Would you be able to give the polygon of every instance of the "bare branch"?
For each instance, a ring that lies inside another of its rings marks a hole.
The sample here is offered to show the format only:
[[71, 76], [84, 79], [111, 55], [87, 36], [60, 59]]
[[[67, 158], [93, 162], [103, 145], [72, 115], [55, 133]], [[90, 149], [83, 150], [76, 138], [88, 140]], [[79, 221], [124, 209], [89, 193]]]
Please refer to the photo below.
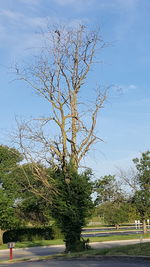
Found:
[[[36, 93], [43, 97], [49, 103], [49, 115], [45, 117], [39, 117], [25, 123], [18, 124], [18, 143], [21, 149], [26, 156], [26, 161], [35, 162], [35, 158], [46, 164], [48, 163], [54, 166], [59, 165], [65, 171], [66, 166], [71, 162], [74, 168], [78, 168], [83, 158], [90, 149], [91, 146], [98, 140], [102, 141], [101, 138], [97, 137], [95, 131], [98, 112], [102, 109], [107, 97], [106, 90], [103, 94], [98, 92], [95, 105], [93, 105], [91, 111], [84, 111], [82, 103], [86, 102], [82, 93], [82, 88], [86, 78], [94, 63], [96, 48], [99, 42], [102, 49], [104, 43], [99, 37], [98, 32], [88, 32], [85, 26], [80, 25], [78, 28], [72, 29], [61, 28], [48, 32], [48, 38], [42, 51], [35, 61], [35, 64], [26, 66], [21, 70], [17, 65], [16, 70], [17, 77], [30, 85]], [[46, 187], [48, 187], [47, 181], [43, 181]], [[90, 121], [86, 121], [90, 116]]]

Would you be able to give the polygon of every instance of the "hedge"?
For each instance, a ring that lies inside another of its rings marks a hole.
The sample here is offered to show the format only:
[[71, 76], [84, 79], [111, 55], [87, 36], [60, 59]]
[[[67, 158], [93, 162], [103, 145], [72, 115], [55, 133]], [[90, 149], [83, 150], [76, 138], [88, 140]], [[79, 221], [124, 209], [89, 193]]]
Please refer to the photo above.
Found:
[[51, 240], [59, 238], [63, 238], [62, 233], [61, 235], [60, 229], [55, 225], [51, 225], [53, 226], [45, 227], [30, 227], [15, 229], [6, 231], [3, 235], [3, 243], [14, 242], [20, 241], [19, 242], [27, 241], [46, 240]]

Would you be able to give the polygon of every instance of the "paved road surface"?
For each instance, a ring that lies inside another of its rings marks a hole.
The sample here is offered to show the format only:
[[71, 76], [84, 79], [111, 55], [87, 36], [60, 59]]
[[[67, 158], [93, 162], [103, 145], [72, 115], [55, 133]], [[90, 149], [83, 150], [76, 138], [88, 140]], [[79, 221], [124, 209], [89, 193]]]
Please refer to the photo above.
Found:
[[[107, 230], [112, 231], [116, 230], [116, 228], [114, 227], [102, 227], [104, 228], [100, 227], [96, 228], [92, 227], [94, 228], [85, 228], [81, 231], [86, 232], [99, 231], [97, 232], [104, 231], [109, 231]], [[141, 226], [137, 228], [134, 226], [127, 226], [129, 227], [123, 226], [124, 227], [120, 226], [119, 229], [120, 230], [140, 230], [141, 229], [142, 231], [143, 227]], [[150, 226], [148, 229], [150, 230]]]
[[[65, 248], [64, 245], [58, 245], [60, 246], [55, 246], [37, 247], [29, 248], [17, 249], [13, 249], [13, 257], [16, 258], [33, 258], [39, 256], [43, 256], [55, 254], [63, 252]], [[131, 244], [135, 244], [140, 242], [140, 240], [127, 240], [123, 241], [116, 241], [98, 242], [92, 243], [90, 244], [92, 248], [108, 248], [125, 245]], [[9, 249], [5, 250], [0, 250], [0, 260], [5, 260], [9, 259]], [[147, 240], [143, 240], [143, 242], [150, 242], [150, 239], [145, 239]]]
[[31, 262], [17, 263], [9, 265], [10, 264], [4, 264], [0, 266], [8, 267], [6, 266], [13, 267], [11, 266], [20, 267], [45, 267], [49, 267], [47, 266], [56, 267], [101, 267], [149, 267], [150, 265], [150, 261], [148, 260], [132, 258], [117, 258], [119, 259], [111, 258], [100, 258], [96, 260], [95, 259], [83, 260], [82, 259], [78, 260], [53, 260], [43, 261]]
[[[56, 254], [64, 252], [65, 246], [63, 245], [58, 245], [60, 246], [55, 246], [35, 247], [27, 248], [17, 249], [13, 249], [13, 258], [31, 258], [39, 256], [43, 256]], [[5, 260], [9, 259], [9, 249], [5, 250], [0, 250], [0, 260]]]
[[[107, 236], [120, 235], [124, 235], [139, 234], [143, 234], [143, 231], [142, 230], [132, 231], [126, 231], [124, 232], [120, 230], [120, 231], [107, 232], [103, 233], [97, 232], [99, 233], [94, 232], [96, 233], [87, 233], [85, 232], [81, 235], [84, 237], [96, 237], [94, 236], [98, 237]], [[149, 232], [150, 234], [150, 231], [148, 231]]]

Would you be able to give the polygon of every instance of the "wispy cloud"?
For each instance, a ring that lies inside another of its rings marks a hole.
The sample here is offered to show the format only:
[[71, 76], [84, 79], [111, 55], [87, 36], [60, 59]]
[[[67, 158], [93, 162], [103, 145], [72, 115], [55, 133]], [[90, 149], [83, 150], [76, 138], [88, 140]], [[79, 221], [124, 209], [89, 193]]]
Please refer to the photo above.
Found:
[[42, 46], [42, 36], [41, 32], [46, 30], [48, 25], [66, 25], [69, 23], [70, 26], [75, 27], [83, 22], [82, 20], [78, 19], [72, 19], [72, 20], [62, 17], [61, 18], [56, 16], [34, 16], [30, 14], [24, 13], [15, 12], [9, 9], [1, 9], [0, 14], [0, 40], [4, 42], [0, 42], [0, 47], [4, 46], [5, 45], [9, 46], [9, 52], [15, 56], [16, 54], [18, 58], [22, 53], [23, 50], [27, 50], [27, 53], [31, 53], [29, 48], [38, 48]]
[[21, 2], [27, 5], [36, 5], [40, 3], [42, 1], [40, 0], [19, 0], [19, 2]]
[[36, 47], [39, 45], [40, 41], [40, 37], [41, 37], [39, 33], [35, 33], [38, 29], [46, 27], [47, 23], [47, 18], [45, 17], [34, 17], [23, 14], [24, 13], [15, 12], [9, 9], [2, 9], [0, 12], [0, 41], [1, 39], [0, 47], [9, 47], [9, 53], [11, 54], [19, 56], [21, 53], [21, 51], [27, 48], [32, 47]]
[[128, 84], [130, 85], [124, 85], [120, 86], [121, 89], [123, 93], [124, 93], [128, 92], [132, 90], [136, 90], [138, 87], [137, 86], [133, 84]]
[[[117, 9], [130, 10], [134, 8], [137, 4], [139, 0], [105, 0], [86, 0], [86, 5], [85, 4], [85, 0], [50, 0], [53, 1], [55, 3], [63, 6], [64, 5], [73, 5], [75, 4], [76, 6], [81, 5], [79, 6], [84, 5], [84, 8], [89, 5], [93, 5], [92, 4], [97, 8], [106, 9]], [[24, 1], [26, 0], [21, 0]]]
[[132, 84], [127, 87], [130, 89], [136, 89], [138, 87], [136, 85]]
[[[47, 16], [34, 16], [38, 13], [29, 13], [23, 9], [19, 9], [1, 8], [0, 11], [0, 32], [1, 34], [0, 39], [5, 41], [10, 44], [10, 49], [13, 49], [13, 44], [18, 50], [21, 45], [23, 48], [28, 47], [29, 44], [33, 44], [33, 46], [37, 43], [37, 39], [38, 35], [37, 34], [35, 39], [35, 34], [39, 29], [44, 28], [49, 24], [55, 25], [56, 24], [68, 24], [73, 27], [81, 23], [88, 24], [88, 19], [84, 18], [77, 17], [74, 19], [72, 19], [55, 15]], [[52, 4], [56, 3], [61, 6], [71, 5], [75, 8], [84, 9], [89, 6], [99, 9], [104, 8], [112, 8], [116, 10], [119, 8], [122, 10], [129, 10], [134, 9], [138, 0], [128, 0], [124, 1], [120, 0], [86, 0], [86, 7], [85, 4], [85, 0], [48, 0]], [[36, 7], [48, 2], [48, 1], [44, 0], [16, 0], [16, 2], [21, 3], [27, 7], [32, 6]], [[129, 22], [121, 18], [121, 23], [116, 25], [115, 28], [116, 35], [123, 34], [123, 33], [129, 25]], [[128, 24], [128, 26], [125, 25]]]
[[130, 85], [116, 85], [111, 89], [113, 89], [112, 92], [113, 95], [115, 91], [115, 93], [118, 98], [118, 94], [120, 97], [120, 93], [121, 95], [137, 89], [138, 89], [138, 86], [137, 86], [133, 84], [128, 84]]
[[129, 30], [134, 24], [136, 20], [138, 3], [139, 3], [139, 0], [85, 0], [51, 0], [53, 3], [62, 6], [68, 6], [80, 11], [84, 11], [85, 12], [88, 8], [99, 10], [101, 13], [104, 9], [104, 12], [111, 12], [116, 15], [117, 21], [117, 22], [112, 30], [115, 39], [119, 40], [124, 39]]
[[12, 10], [8, 9], [3, 9], [0, 11], [0, 15], [4, 17], [4, 18], [8, 18], [7, 19], [12, 21], [13, 20], [19, 20], [23, 18], [23, 15], [22, 14], [17, 12], [13, 12]]

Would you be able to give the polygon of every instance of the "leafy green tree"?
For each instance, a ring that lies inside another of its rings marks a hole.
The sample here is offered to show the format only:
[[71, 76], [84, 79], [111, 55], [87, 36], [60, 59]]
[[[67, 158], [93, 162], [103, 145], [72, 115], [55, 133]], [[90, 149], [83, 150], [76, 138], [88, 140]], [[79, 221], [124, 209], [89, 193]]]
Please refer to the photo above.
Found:
[[[48, 224], [50, 221], [50, 207], [43, 198], [41, 198], [39, 189], [43, 190], [41, 183], [38, 179], [34, 179], [32, 169], [34, 166], [31, 164], [20, 164], [23, 159], [22, 155], [16, 149], [5, 146], [0, 146], [0, 175], [1, 187], [5, 196], [11, 202], [13, 206], [13, 211], [15, 211], [15, 216], [16, 216], [25, 223], [30, 223], [38, 225], [44, 224]], [[32, 191], [38, 189], [39, 195], [35, 195]], [[43, 172], [46, 170], [43, 168]], [[0, 209], [1, 211], [1, 206]]]
[[17, 227], [19, 219], [18, 219], [16, 214], [15, 211], [15, 204], [16, 196], [15, 189], [9, 191], [7, 187], [5, 191], [4, 183], [7, 179], [14, 171], [17, 167], [19, 163], [22, 159], [21, 155], [16, 149], [1, 145], [0, 148], [0, 242], [2, 245], [3, 239], [3, 233], [6, 229], [10, 229], [16, 227]]
[[8, 146], [1, 145], [0, 148], [0, 183], [2, 183], [6, 176], [10, 175], [10, 173], [11, 173], [16, 169], [18, 165], [23, 159], [22, 154], [21, 156], [20, 152], [13, 148], [9, 148]]
[[98, 204], [103, 203], [107, 201], [115, 201], [116, 199], [118, 200], [123, 198], [123, 195], [120, 188], [119, 187], [117, 183], [114, 175], [104, 175], [106, 176], [102, 177], [96, 181], [95, 186], [95, 192], [97, 193], [97, 197], [96, 202]]
[[104, 221], [107, 223], [115, 225], [118, 230], [119, 228], [119, 224], [125, 221], [128, 221], [129, 215], [129, 206], [122, 191], [117, 182], [114, 175], [107, 175], [96, 181], [95, 188], [95, 190], [97, 194], [96, 204], [98, 205], [96, 208], [96, 213], [103, 217]]
[[150, 151], [145, 151], [147, 152], [142, 153], [141, 158], [137, 158], [133, 159], [133, 161], [136, 167], [137, 171], [137, 180], [139, 184], [141, 189], [143, 190], [147, 190], [150, 191]]
[[147, 232], [146, 223], [146, 219], [148, 219], [150, 215], [150, 151], [145, 151], [147, 152], [143, 152], [140, 158], [136, 158], [132, 160], [135, 164], [137, 171], [136, 179], [139, 186], [139, 190], [136, 190], [136, 191], [133, 197], [133, 202], [136, 207], [137, 211], [140, 215], [141, 219], [143, 222], [143, 230], [145, 234]]
[[51, 208], [51, 206], [42, 199], [44, 198], [38, 197], [32, 193], [28, 194], [26, 194], [26, 197], [19, 199], [18, 204], [17, 202], [16, 213], [20, 219], [21, 218], [25, 224], [29, 224], [29, 223], [36, 226], [40, 226], [42, 225], [44, 226], [49, 225], [52, 220], [52, 218], [50, 214]]
[[3, 233], [8, 229], [12, 229], [18, 227], [18, 226], [20, 223], [20, 221], [15, 212], [15, 205], [13, 199], [9, 198], [8, 197], [5, 193], [3, 189], [1, 187], [0, 190], [0, 244], [4, 243], [3, 242]]
[[100, 216], [104, 218], [105, 223], [113, 225], [115, 225], [116, 229], [119, 229], [119, 226], [121, 223], [129, 221], [131, 214], [134, 210], [129, 203], [125, 202], [112, 202], [108, 201], [101, 204], [101, 205], [97, 207], [98, 211], [97, 211]]
[[[44, 174], [43, 179], [45, 176], [49, 177], [53, 177], [55, 184], [56, 192], [50, 198], [48, 187], [47, 190], [43, 187], [43, 184], [40, 179], [33, 177], [36, 171], [32, 172], [33, 164], [28, 164], [21, 167], [21, 172], [23, 167], [23, 169], [29, 180], [27, 181], [25, 176], [23, 183], [23, 178], [19, 172], [18, 178], [16, 174], [15, 178], [17, 183], [19, 176], [22, 177], [23, 187], [24, 190], [23, 197], [21, 192], [20, 196], [22, 196], [20, 207], [18, 203], [19, 212], [21, 213], [21, 218], [25, 218], [29, 221], [33, 223], [37, 222], [38, 223], [47, 224], [50, 220], [52, 216], [55, 220], [57, 224], [64, 236], [64, 240], [66, 244], [66, 252], [85, 249], [87, 247], [86, 242], [82, 240], [81, 235], [82, 227], [86, 225], [86, 220], [91, 214], [93, 206], [93, 202], [91, 196], [93, 189], [93, 184], [90, 180], [92, 175], [90, 170], [87, 171], [79, 175], [75, 170], [70, 167], [68, 167], [65, 175], [61, 169], [59, 169], [56, 171], [50, 168], [46, 168], [42, 167], [38, 168], [38, 172], [43, 168]], [[28, 181], [30, 185], [30, 189], [28, 186]], [[50, 179], [49, 183], [52, 181]]]

